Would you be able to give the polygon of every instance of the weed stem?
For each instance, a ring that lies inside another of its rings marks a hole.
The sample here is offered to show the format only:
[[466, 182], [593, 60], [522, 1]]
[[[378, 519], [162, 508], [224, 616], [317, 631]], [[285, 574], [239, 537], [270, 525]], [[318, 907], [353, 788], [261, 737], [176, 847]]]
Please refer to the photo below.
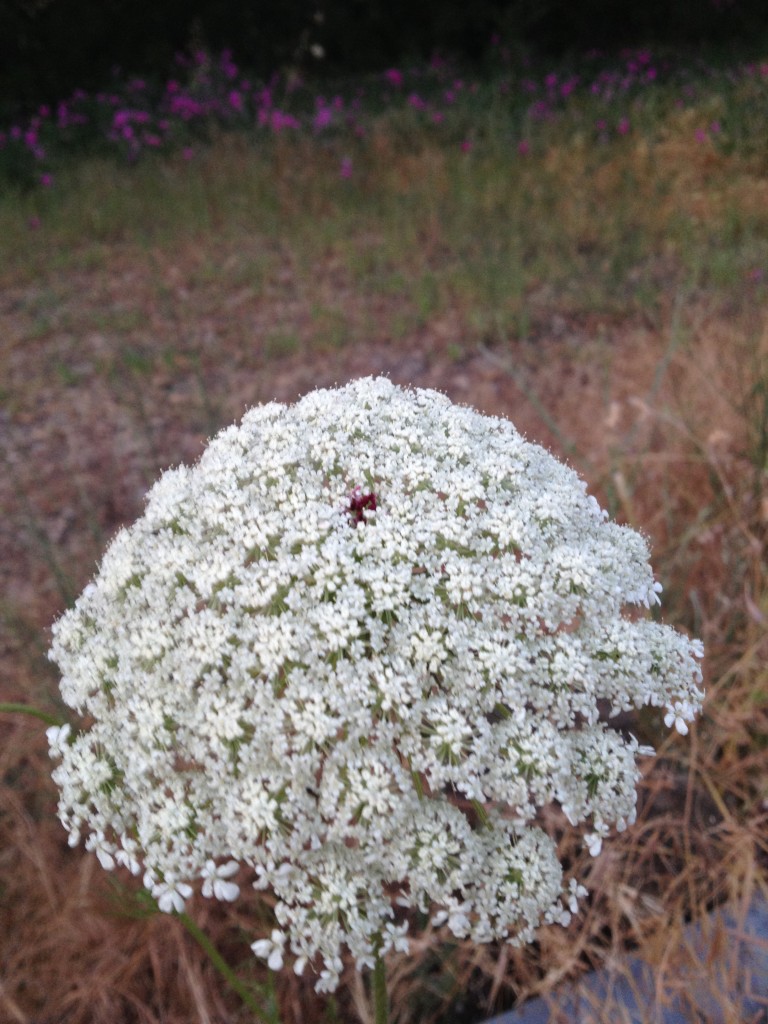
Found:
[[176, 914], [188, 932], [192, 936], [205, 952], [212, 964], [224, 978], [230, 987], [241, 999], [244, 1005], [253, 1012], [259, 1021], [266, 1021], [263, 1008], [257, 1002], [251, 991], [243, 984], [215, 947], [202, 929], [184, 912]]
[[35, 717], [49, 725], [59, 726], [64, 724], [61, 719], [53, 715], [23, 703], [7, 702], [0, 702], [0, 713], [24, 714]]

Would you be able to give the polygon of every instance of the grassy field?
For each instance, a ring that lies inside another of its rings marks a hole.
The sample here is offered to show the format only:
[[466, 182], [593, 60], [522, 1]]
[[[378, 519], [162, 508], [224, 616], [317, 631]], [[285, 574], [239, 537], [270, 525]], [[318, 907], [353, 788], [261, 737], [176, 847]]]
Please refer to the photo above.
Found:
[[[560, 854], [579, 868], [592, 892], [587, 912], [566, 929], [547, 929], [525, 950], [443, 943], [428, 929], [413, 942], [413, 956], [389, 963], [395, 1018], [401, 1022], [474, 1022], [630, 948], [652, 949], [661, 984], [675, 981], [674, 942], [682, 924], [715, 905], [768, 891], [768, 304], [768, 67], [719, 73], [697, 66], [683, 75], [613, 99], [581, 85], [539, 108], [552, 91], [542, 74], [527, 100], [523, 79], [486, 82], [464, 83], [449, 115], [425, 124], [419, 104], [392, 101], [358, 118], [364, 132], [215, 132], [213, 140], [122, 165], [107, 153], [62, 160], [53, 188], [4, 188], [0, 202], [0, 697], [58, 713], [57, 678], [47, 658], [48, 626], [87, 582], [111, 534], [141, 513], [143, 494], [164, 467], [197, 458], [207, 437], [258, 401], [294, 399], [313, 387], [372, 373], [445, 390], [451, 398], [512, 419], [523, 432], [570, 460], [611, 514], [648, 534], [664, 591], [663, 620], [705, 640], [706, 712], [687, 738], [669, 735], [658, 716], [643, 713], [632, 726], [660, 749], [641, 786], [638, 822], [593, 861], [567, 833]], [[28, 1024], [230, 1024], [251, 1019], [178, 919], [151, 913], [129, 878], [103, 873], [92, 855], [69, 849], [59, 823], [43, 728], [30, 718], [2, 714], [0, 724], [0, 1019]], [[315, 996], [309, 977], [267, 976], [247, 945], [270, 929], [270, 900], [255, 895], [226, 911], [194, 900], [189, 911], [264, 1004], [264, 1020], [289, 1022], [367, 1020], [366, 994], [353, 971], [334, 1000]], [[741, 1019], [723, 991], [724, 1020]]]

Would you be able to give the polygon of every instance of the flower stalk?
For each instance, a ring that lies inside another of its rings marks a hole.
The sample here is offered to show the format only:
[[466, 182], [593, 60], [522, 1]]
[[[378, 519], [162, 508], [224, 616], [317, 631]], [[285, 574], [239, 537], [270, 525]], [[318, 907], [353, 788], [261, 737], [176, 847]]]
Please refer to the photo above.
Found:
[[384, 959], [380, 952], [376, 952], [372, 977], [372, 990], [374, 1013], [374, 1024], [389, 1024], [388, 995], [386, 977], [386, 969]]

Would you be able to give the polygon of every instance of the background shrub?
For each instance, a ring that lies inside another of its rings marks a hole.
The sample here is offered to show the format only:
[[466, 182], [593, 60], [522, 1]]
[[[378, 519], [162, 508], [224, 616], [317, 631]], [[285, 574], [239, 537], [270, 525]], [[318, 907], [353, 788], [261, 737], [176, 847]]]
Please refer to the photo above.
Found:
[[88, 90], [105, 87], [113, 70], [156, 77], [165, 72], [175, 52], [201, 47], [213, 50], [232, 47], [243, 66], [265, 78], [287, 64], [312, 73], [338, 74], [380, 70], [402, 62], [424, 60], [436, 50], [473, 61], [482, 56], [495, 32], [512, 45], [542, 49], [551, 55], [590, 48], [648, 44], [763, 43], [768, 27], [768, 9], [762, 0], [648, 0], [644, 3], [622, 4], [607, 0], [478, 0], [470, 6], [458, 0], [257, 0], [159, 0], [138, 10], [132, 0], [105, 0], [95, 6], [90, 0], [0, 0], [0, 114], [8, 115], [67, 97], [76, 87]]

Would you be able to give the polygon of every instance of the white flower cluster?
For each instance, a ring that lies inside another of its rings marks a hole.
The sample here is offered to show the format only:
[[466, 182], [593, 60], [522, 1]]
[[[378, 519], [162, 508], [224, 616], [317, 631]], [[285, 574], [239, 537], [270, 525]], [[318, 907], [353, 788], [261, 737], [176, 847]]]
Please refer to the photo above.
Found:
[[291, 407], [272, 403], [252, 410], [213, 440], [196, 466], [167, 471], [151, 491], [144, 516], [117, 536], [76, 605], [55, 624], [51, 657], [61, 667], [63, 699], [82, 717], [80, 731], [49, 730], [62, 818], [74, 845], [83, 834], [106, 868], [122, 864], [142, 877], [164, 910], [180, 910], [198, 882], [205, 896], [236, 900], [238, 874], [275, 893], [277, 929], [252, 947], [276, 969], [287, 955], [298, 972], [311, 962], [322, 990], [336, 988], [345, 945], [360, 966], [391, 949], [408, 949], [403, 907], [432, 913], [458, 937], [528, 941], [540, 922], [566, 922], [586, 891], [573, 880], [566, 886], [553, 842], [534, 822], [541, 807], [557, 800], [572, 823], [589, 822], [588, 846], [596, 854], [611, 825], [626, 827], [634, 815], [639, 745], [600, 720], [598, 702], [613, 714], [648, 704], [663, 707], [682, 733], [701, 706], [700, 644], [626, 609], [658, 600], [645, 541], [638, 533], [609, 522], [576, 474], [540, 447], [526, 442], [509, 422], [454, 405], [439, 392], [399, 389], [386, 379], [362, 379], [337, 390], [316, 390]]

